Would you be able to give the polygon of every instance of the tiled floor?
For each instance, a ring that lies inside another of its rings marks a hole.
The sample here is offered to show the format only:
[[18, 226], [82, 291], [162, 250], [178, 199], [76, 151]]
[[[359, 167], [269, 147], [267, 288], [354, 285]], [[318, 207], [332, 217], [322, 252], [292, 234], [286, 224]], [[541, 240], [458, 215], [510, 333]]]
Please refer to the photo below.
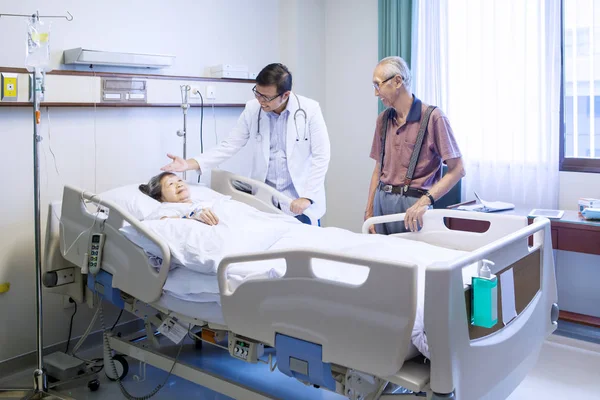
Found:
[[[544, 345], [540, 358], [536, 366], [508, 400], [565, 399], [600, 399], [600, 345], [560, 336], [554, 334]], [[340, 400], [344, 398], [329, 392], [308, 387], [278, 372], [270, 373], [267, 365], [251, 365], [231, 359], [220, 350], [209, 346], [204, 346], [201, 357], [193, 357], [193, 344], [184, 350], [182, 360], [235, 381], [242, 382], [272, 396], [287, 399], [309, 399]], [[171, 377], [164, 388], [153, 398], [160, 399], [191, 398], [205, 400], [221, 400], [230, 398], [179, 378]], [[147, 367], [147, 374], [145, 382], [137, 382], [132, 378], [139, 373], [139, 363], [131, 361], [130, 372], [125, 381], [126, 388], [135, 396], [142, 396], [149, 393], [156, 385], [164, 381], [166, 373], [151, 367]], [[61, 392], [77, 399], [124, 399], [117, 383], [108, 381], [103, 372], [100, 373], [101, 387], [97, 392], [91, 392], [84, 386], [64, 390]], [[0, 387], [27, 385], [31, 382], [31, 369], [1, 380]], [[97, 348], [81, 353], [82, 357], [97, 357], [101, 355], [101, 349]]]

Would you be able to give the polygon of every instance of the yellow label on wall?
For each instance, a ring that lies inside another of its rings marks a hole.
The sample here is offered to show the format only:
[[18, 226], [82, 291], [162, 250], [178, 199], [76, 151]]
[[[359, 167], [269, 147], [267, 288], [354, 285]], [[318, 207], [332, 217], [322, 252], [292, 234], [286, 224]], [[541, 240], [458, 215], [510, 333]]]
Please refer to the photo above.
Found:
[[5, 78], [4, 81], [4, 87], [3, 89], [4, 97], [16, 97], [17, 95], [17, 78]]
[[0, 294], [2, 294], [8, 292], [10, 288], [10, 283], [6, 282], [0, 284]]

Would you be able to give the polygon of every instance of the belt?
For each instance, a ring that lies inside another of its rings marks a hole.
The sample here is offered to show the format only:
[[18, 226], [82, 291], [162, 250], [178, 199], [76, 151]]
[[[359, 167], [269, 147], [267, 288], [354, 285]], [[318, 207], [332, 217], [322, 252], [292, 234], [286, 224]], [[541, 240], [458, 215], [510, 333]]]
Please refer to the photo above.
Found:
[[425, 191], [404, 186], [405, 185], [399, 186], [387, 185], [380, 181], [379, 187], [383, 192], [387, 193], [391, 193], [398, 194], [409, 197], [414, 197], [418, 198], [426, 195], [426, 191]]

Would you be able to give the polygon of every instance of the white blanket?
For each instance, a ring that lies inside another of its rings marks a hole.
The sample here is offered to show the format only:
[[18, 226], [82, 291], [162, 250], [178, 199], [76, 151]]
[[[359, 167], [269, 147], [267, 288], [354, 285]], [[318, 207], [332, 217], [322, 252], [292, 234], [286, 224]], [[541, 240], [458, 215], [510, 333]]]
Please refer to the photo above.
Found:
[[[165, 240], [171, 251], [172, 263], [174, 267], [183, 267], [198, 272], [208, 274], [216, 274], [217, 268], [222, 258], [228, 255], [243, 253], [266, 251], [286, 233], [291, 227], [302, 225], [299, 221], [289, 216], [264, 213], [243, 203], [225, 198], [221, 198], [211, 202], [210, 206], [219, 218], [219, 223], [212, 227], [196, 220], [188, 219], [145, 220], [141, 222], [147, 228]], [[145, 250], [148, 255], [154, 257], [153, 263], [156, 264], [157, 258], [162, 256], [158, 247], [145, 236], [141, 234], [130, 224], [119, 229], [128, 239]]]

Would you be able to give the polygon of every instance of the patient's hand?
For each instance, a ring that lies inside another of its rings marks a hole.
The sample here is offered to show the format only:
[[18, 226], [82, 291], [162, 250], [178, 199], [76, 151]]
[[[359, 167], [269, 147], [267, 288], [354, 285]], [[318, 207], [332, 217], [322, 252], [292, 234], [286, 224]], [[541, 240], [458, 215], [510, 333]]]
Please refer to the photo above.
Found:
[[196, 214], [193, 218], [198, 220], [199, 221], [211, 226], [216, 225], [220, 222], [218, 218], [211, 209], [207, 208], [204, 208], [200, 213]]

